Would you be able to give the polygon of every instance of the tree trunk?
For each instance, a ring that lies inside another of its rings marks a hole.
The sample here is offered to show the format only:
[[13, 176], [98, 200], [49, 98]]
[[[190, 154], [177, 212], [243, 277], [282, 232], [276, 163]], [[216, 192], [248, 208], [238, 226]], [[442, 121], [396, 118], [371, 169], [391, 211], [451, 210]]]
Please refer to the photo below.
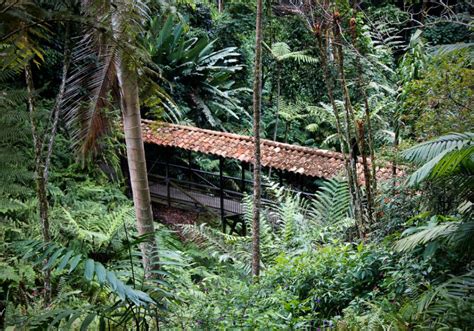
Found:
[[398, 115], [395, 121], [395, 128], [393, 145], [394, 155], [392, 163], [392, 174], [393, 184], [395, 187], [396, 183], [395, 179], [397, 176], [397, 162], [398, 158], [399, 140], [400, 130], [399, 126]]
[[[42, 138], [38, 131], [38, 127], [36, 121], [36, 112], [34, 96], [35, 95], [33, 79], [31, 68], [28, 63], [25, 67], [25, 77], [27, 88], [27, 99], [30, 118], [30, 123], [32, 131], [34, 150], [34, 163], [35, 169], [34, 173], [35, 179], [35, 188], [38, 201], [38, 208], [40, 224], [41, 224], [42, 236], [44, 243], [48, 243], [51, 239], [48, 212], [49, 207], [47, 197], [47, 184], [44, 177], [45, 169], [42, 157]], [[43, 273], [44, 277], [44, 303], [46, 307], [51, 302], [51, 277], [49, 269], [45, 269]], [[42, 264], [46, 265], [47, 261], [46, 259]]]
[[260, 273], [260, 219], [261, 197], [261, 161], [260, 138], [260, 122], [262, 95], [261, 96], [262, 88], [262, 31], [263, 7], [262, 0], [257, 0], [256, 34], [255, 56], [254, 75], [253, 98], [253, 110], [254, 114], [253, 121], [254, 145], [255, 150], [254, 161], [254, 185], [252, 235], [252, 274], [257, 280]]
[[345, 152], [349, 150], [348, 145], [346, 148], [345, 139], [342, 130], [340, 116], [339, 111], [336, 104], [334, 95], [333, 91], [334, 85], [330, 75], [327, 53], [326, 54], [328, 45], [324, 48], [321, 34], [319, 30], [316, 35], [318, 48], [319, 48], [321, 59], [321, 64], [323, 71], [323, 76], [327, 89], [328, 96], [335, 116], [336, 122], [336, 127], [339, 138], [340, 146], [344, 161], [347, 172], [349, 172], [348, 167], [348, 162]]
[[277, 141], [277, 136], [279, 120], [280, 97], [281, 91], [281, 79], [280, 64], [278, 63], [276, 64], [277, 78], [277, 98], [276, 103], [275, 120], [274, 133], [273, 137], [273, 141]]
[[156, 243], [154, 235], [154, 229], [153, 216], [147, 174], [146, 162], [142, 135], [137, 76], [135, 69], [130, 68], [130, 64], [123, 58], [119, 62], [117, 72], [121, 94], [121, 102], [128, 164], [130, 175], [130, 179], [133, 198], [136, 215], [137, 228], [139, 236], [147, 236], [146, 240], [141, 245], [143, 264], [146, 278], [152, 278], [152, 271], [158, 268], [158, 259], [156, 253]]
[[218, 0], [218, 12], [221, 13], [224, 11], [224, 0]]
[[[335, 40], [334, 44], [337, 64], [341, 82], [341, 86], [344, 98], [345, 114], [345, 118], [346, 124], [345, 131], [347, 143], [350, 147], [349, 156], [349, 168], [351, 175], [348, 177], [351, 182], [352, 189], [351, 191], [354, 208], [355, 217], [357, 222], [360, 238], [363, 239], [365, 232], [365, 224], [363, 216], [363, 211], [357, 173], [357, 162], [354, 144], [351, 143], [352, 139], [351, 130], [351, 121], [354, 122], [354, 116], [344, 70], [344, 56], [342, 46], [342, 42], [340, 34], [339, 18], [335, 13], [334, 17], [333, 28]], [[355, 134], [357, 145], [361, 145], [359, 143], [358, 135]]]
[[[368, 211], [370, 220], [373, 221], [373, 217], [372, 213], [374, 205], [373, 197], [377, 189], [377, 181], [376, 172], [374, 143], [371, 120], [368, 96], [365, 89], [365, 84], [362, 64], [360, 60], [362, 48], [360, 47], [359, 38], [357, 31], [357, 27], [355, 17], [351, 22], [351, 32], [354, 46], [358, 54], [356, 54], [355, 61], [357, 72], [357, 85], [364, 101], [365, 119], [367, 126], [368, 150], [369, 148], [371, 163], [371, 172], [364, 169], [366, 184], [366, 191], [368, 202]], [[359, 133], [360, 139], [363, 139], [362, 143], [365, 145], [365, 135], [361, 137]], [[365, 163], [363, 167], [367, 167]], [[356, 11], [358, 9], [354, 7]], [[360, 151], [364, 153], [366, 151]]]
[[361, 155], [364, 174], [366, 192], [367, 200], [367, 209], [370, 222], [373, 222], [373, 199], [371, 185], [371, 176], [367, 158], [365, 142], [365, 130], [363, 121], [359, 120], [356, 124], [357, 124], [357, 133], [359, 137], [360, 146], [360, 151]]

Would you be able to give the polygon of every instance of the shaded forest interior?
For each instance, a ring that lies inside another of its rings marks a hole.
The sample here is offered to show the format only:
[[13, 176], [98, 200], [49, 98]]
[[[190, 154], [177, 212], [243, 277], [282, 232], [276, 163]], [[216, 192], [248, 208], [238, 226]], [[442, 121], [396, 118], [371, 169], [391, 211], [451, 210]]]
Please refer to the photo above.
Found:
[[0, 330], [300, 330], [474, 330], [474, 34], [472, 1], [436, 0], [291, 0], [168, 0], [160, 1], [122, 0], [0, 0]]

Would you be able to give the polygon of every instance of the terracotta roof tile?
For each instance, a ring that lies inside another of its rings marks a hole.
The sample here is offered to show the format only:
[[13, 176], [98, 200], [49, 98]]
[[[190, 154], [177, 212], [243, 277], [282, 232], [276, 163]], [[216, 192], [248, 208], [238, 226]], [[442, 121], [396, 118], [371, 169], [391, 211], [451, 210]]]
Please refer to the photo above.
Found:
[[[143, 120], [142, 129], [145, 142], [165, 146], [171, 146], [202, 153], [237, 159], [246, 162], [253, 162], [253, 137], [186, 126]], [[318, 177], [328, 179], [341, 174], [344, 168], [343, 154], [332, 151], [287, 144], [268, 140], [262, 140], [262, 166], [275, 168], [301, 174], [312, 177]], [[387, 168], [378, 168], [377, 175], [379, 179], [387, 179], [391, 177], [391, 170]], [[358, 172], [360, 181], [363, 182], [362, 166], [358, 163]]]

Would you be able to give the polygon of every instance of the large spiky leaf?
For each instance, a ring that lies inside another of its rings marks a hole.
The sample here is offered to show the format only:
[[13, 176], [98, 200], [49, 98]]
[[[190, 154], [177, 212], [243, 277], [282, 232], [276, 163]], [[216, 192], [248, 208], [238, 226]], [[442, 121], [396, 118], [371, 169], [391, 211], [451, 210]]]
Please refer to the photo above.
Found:
[[409, 185], [416, 185], [427, 179], [437, 179], [455, 175], [461, 173], [467, 176], [472, 176], [474, 172], [474, 135], [471, 133], [466, 133], [462, 134], [453, 134], [441, 137], [434, 141], [421, 144], [405, 152], [405, 157], [417, 163], [426, 162], [409, 177], [408, 182]]
[[68, 80], [64, 107], [65, 117], [67, 124], [71, 130], [71, 137], [74, 145], [82, 155], [98, 149], [98, 141], [107, 132], [109, 125], [105, 110], [110, 104], [111, 98], [109, 94], [116, 81], [116, 61], [118, 48], [115, 46], [106, 47], [102, 53], [98, 53], [97, 45], [93, 34], [85, 37], [82, 41], [76, 48], [73, 57], [74, 61], [77, 65], [73, 73]]
[[417, 231], [417, 232], [399, 240], [395, 245], [395, 249], [399, 251], [408, 251], [414, 249], [416, 246], [429, 243], [441, 238], [445, 238], [457, 231], [461, 222], [448, 222], [439, 224], [435, 222], [429, 222], [428, 225], [414, 229], [410, 229], [404, 232], [407, 234], [413, 231]]
[[409, 161], [417, 164], [421, 164], [429, 161], [438, 156], [444, 152], [448, 152], [455, 149], [460, 149], [465, 146], [474, 144], [474, 133], [467, 132], [465, 133], [453, 133], [439, 137], [433, 140], [419, 144], [403, 152], [403, 156]]

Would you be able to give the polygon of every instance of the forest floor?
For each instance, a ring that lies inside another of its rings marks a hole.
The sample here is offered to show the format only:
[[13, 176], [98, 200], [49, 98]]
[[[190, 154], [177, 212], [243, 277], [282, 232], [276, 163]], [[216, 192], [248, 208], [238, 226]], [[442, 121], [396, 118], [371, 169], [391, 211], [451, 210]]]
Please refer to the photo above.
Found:
[[204, 214], [196, 211], [179, 209], [174, 207], [170, 207], [162, 205], [158, 205], [154, 204], [153, 209], [154, 219], [165, 225], [169, 228], [175, 231], [180, 238], [184, 239], [180, 225], [187, 224], [201, 224]]

